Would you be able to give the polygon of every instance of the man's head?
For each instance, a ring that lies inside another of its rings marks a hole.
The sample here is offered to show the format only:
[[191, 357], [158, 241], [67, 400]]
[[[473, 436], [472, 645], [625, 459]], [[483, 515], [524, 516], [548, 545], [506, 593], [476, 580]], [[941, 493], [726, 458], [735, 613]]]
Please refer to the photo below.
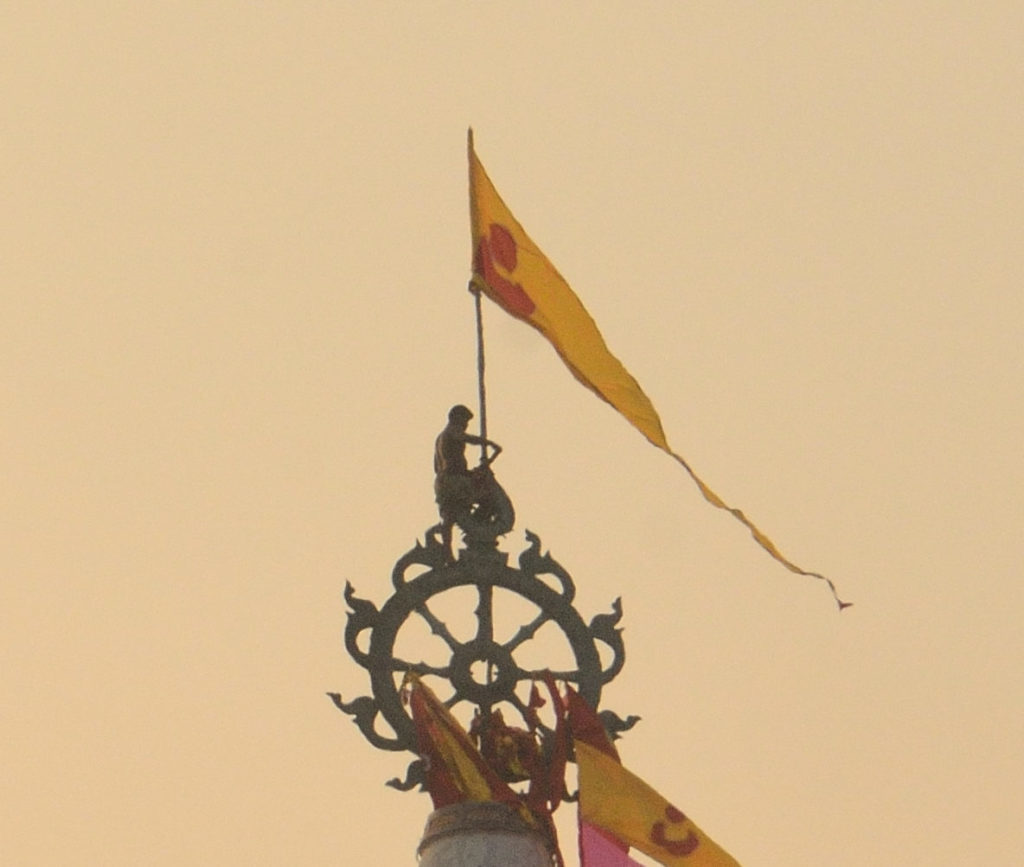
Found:
[[460, 404], [452, 407], [448, 414], [449, 422], [464, 428], [468, 425], [469, 420], [473, 417], [472, 411], [467, 407]]

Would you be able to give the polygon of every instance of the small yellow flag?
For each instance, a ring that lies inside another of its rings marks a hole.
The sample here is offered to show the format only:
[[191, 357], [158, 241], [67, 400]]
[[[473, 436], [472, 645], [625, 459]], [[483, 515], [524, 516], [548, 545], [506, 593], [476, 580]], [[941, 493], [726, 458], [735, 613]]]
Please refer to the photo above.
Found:
[[465, 730], [452, 714], [418, 676], [409, 672], [404, 681], [410, 685], [409, 701], [413, 722], [416, 729], [419, 749], [427, 758], [426, 785], [437, 807], [461, 801], [500, 801], [521, 807], [521, 799], [496, 774], [486, 763]]
[[666, 867], [739, 867], [738, 862], [703, 833], [691, 820], [648, 785], [600, 750], [585, 742], [576, 739], [574, 745], [579, 774], [579, 807], [581, 820], [610, 833], [623, 842], [645, 853]]

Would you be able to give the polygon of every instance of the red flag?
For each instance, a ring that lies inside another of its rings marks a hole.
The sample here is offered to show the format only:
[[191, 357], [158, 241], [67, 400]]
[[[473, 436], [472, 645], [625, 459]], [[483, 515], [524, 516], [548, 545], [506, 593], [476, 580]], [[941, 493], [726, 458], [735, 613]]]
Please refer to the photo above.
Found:
[[[555, 721], [550, 749], [545, 762], [541, 762], [537, 772], [531, 778], [527, 802], [535, 812], [542, 811], [550, 815], [559, 806], [565, 793], [565, 771], [568, 758], [569, 738], [567, 711], [550, 672], [545, 672], [544, 680], [550, 694]], [[535, 683], [531, 688], [528, 723], [535, 733], [540, 721], [536, 710], [544, 704]]]
[[602, 751], [619, 762], [619, 756], [617, 751], [609, 737], [599, 716], [576, 691], [567, 685], [567, 691], [566, 702], [569, 727], [573, 741], [583, 741]]

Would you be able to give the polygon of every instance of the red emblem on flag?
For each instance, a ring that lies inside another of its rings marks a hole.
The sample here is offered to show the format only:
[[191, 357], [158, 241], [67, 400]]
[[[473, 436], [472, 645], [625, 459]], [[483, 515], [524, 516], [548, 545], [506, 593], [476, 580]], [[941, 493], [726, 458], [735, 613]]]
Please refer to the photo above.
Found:
[[[691, 854], [699, 845], [699, 840], [692, 830], [687, 829], [687, 836], [681, 840], [668, 839], [665, 822], [656, 822], [652, 828], [650, 838], [652, 842], [666, 850], [673, 855], [684, 856]], [[670, 805], [665, 808], [665, 816], [671, 824], [680, 824], [686, 821], [686, 816], [676, 808]]]
[[488, 236], [480, 238], [475, 255], [474, 270], [485, 282], [496, 296], [496, 300], [510, 313], [521, 318], [529, 318], [535, 309], [535, 304], [519, 283], [515, 283], [505, 277], [498, 271], [496, 266], [500, 266], [505, 272], [510, 274], [515, 271], [518, 263], [518, 252], [515, 240], [506, 227], [493, 222], [489, 228]]

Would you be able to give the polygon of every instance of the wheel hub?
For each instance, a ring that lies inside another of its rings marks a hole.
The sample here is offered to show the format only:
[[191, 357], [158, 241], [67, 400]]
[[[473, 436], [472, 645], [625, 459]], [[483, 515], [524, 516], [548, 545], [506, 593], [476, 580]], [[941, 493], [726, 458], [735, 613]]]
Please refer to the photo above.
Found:
[[477, 639], [461, 646], [453, 652], [451, 663], [451, 682], [458, 692], [472, 703], [483, 706], [489, 706], [504, 700], [510, 700], [519, 677], [519, 670], [510, 652], [504, 647], [491, 640]]

